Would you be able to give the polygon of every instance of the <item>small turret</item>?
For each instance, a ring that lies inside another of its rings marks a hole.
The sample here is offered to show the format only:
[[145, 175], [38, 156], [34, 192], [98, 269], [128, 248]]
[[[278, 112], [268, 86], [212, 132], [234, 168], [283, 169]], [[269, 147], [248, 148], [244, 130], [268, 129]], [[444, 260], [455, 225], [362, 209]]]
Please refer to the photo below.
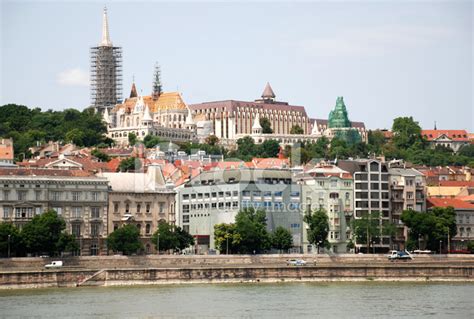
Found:
[[259, 114], [260, 113], [256, 113], [254, 120], [254, 122], [252, 128], [252, 134], [256, 134], [257, 135], [262, 134], [262, 126], [260, 125]]

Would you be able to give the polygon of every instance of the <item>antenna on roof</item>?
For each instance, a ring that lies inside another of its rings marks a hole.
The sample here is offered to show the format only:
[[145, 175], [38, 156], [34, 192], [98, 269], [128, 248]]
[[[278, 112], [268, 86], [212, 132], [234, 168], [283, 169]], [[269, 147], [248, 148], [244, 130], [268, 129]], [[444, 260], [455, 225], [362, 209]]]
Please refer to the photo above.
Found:
[[435, 122], [434, 120], [434, 130], [437, 130], [436, 120]]

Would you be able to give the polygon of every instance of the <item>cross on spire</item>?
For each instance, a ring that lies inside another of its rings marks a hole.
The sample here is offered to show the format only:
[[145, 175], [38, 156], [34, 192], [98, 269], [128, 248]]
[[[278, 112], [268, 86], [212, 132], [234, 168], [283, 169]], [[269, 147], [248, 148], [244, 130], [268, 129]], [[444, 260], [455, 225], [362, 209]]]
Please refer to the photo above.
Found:
[[109, 32], [108, 24], [107, 9], [108, 8], [104, 7], [103, 14], [103, 18], [102, 35], [102, 39], [100, 45], [101, 46], [112, 46], [112, 43], [110, 39]]

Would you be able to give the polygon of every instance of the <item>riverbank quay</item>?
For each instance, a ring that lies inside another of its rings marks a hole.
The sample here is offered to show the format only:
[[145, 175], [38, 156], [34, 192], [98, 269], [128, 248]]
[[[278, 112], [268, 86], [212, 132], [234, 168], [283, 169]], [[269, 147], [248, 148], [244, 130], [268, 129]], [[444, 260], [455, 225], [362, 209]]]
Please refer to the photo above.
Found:
[[[50, 260], [42, 258], [13, 258], [0, 260], [0, 289], [63, 287], [141, 285], [196, 283], [284, 282], [341, 281], [447, 281], [474, 282], [474, 255], [443, 255], [417, 256], [411, 261], [399, 261], [391, 262], [383, 255], [294, 255], [177, 256], [170, 255], [162, 256], [104, 256], [63, 258], [64, 267], [47, 271], [43, 266]], [[286, 261], [291, 258], [301, 258], [309, 263], [304, 267], [287, 266]]]

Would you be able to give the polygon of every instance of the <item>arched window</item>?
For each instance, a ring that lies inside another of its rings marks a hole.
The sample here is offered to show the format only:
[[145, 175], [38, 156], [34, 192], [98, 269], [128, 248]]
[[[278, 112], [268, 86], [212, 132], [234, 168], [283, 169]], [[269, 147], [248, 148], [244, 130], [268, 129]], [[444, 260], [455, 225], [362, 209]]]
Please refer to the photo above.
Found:
[[147, 235], [150, 234], [151, 230], [151, 225], [150, 224], [146, 224], [146, 233]]

